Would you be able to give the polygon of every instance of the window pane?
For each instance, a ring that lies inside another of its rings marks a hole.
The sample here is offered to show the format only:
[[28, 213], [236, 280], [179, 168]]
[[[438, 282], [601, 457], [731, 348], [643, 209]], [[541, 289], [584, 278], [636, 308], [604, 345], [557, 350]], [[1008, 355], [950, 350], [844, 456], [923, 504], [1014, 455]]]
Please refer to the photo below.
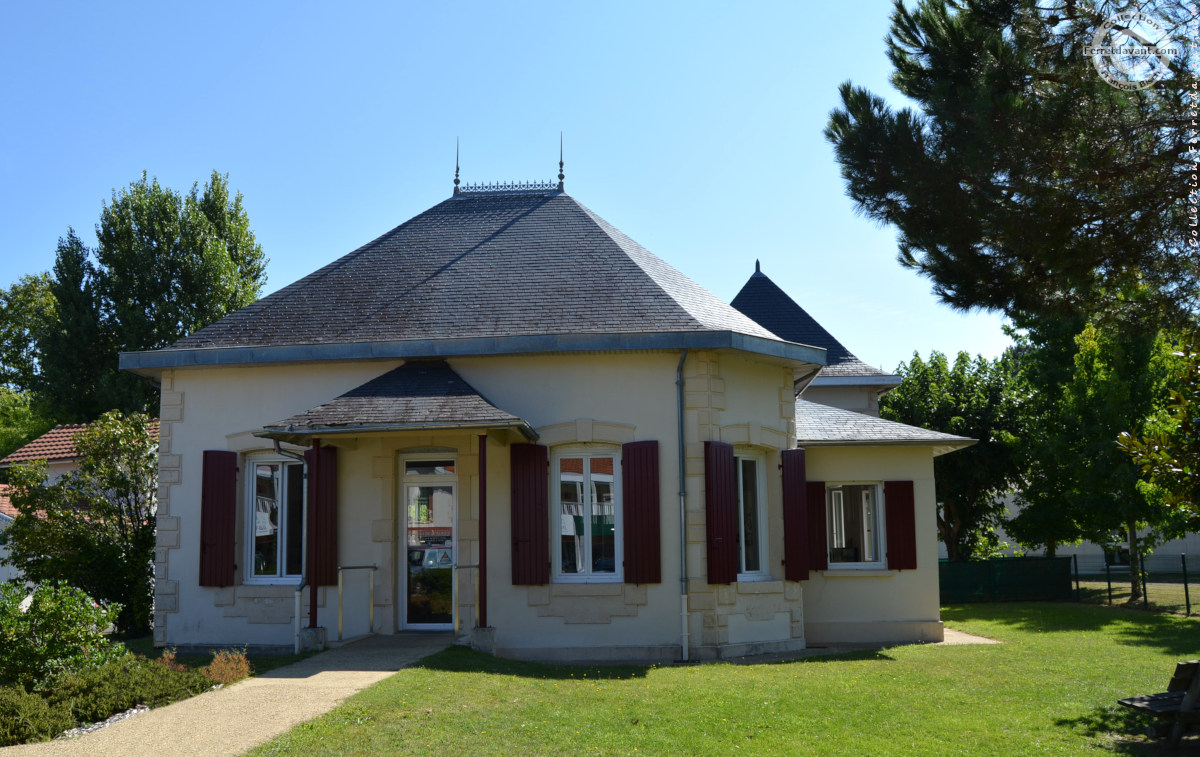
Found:
[[285, 513], [286, 529], [285, 573], [289, 575], [300, 575], [302, 571], [303, 547], [302, 549], [304, 501], [303, 466], [296, 464], [285, 465], [286, 472], [286, 508]]
[[252, 574], [258, 576], [276, 575], [278, 571], [279, 529], [279, 491], [280, 487], [279, 472], [280, 464], [255, 464], [255, 494], [253, 527], [254, 551]]
[[741, 517], [739, 524], [739, 548], [742, 559], [743, 572], [756, 572], [762, 570], [760, 549], [759, 516], [756, 463], [753, 459], [740, 459], [739, 464]]
[[861, 520], [863, 531], [863, 560], [872, 562], [879, 560], [877, 517], [873, 487], [864, 487], [861, 492]]
[[615, 518], [613, 457], [598, 457], [589, 459], [591, 486], [591, 568], [593, 573], [615, 573]]
[[406, 475], [451, 475], [455, 474], [455, 461], [451, 460], [433, 460], [429, 461], [406, 461], [405, 466]]
[[586, 565], [583, 552], [586, 538], [585, 512], [583, 498], [583, 458], [564, 458], [559, 461], [560, 553], [560, 573], [580, 573]]
[[829, 490], [829, 562], [876, 562], [881, 558], [878, 530], [878, 511], [875, 485], [843, 485]]

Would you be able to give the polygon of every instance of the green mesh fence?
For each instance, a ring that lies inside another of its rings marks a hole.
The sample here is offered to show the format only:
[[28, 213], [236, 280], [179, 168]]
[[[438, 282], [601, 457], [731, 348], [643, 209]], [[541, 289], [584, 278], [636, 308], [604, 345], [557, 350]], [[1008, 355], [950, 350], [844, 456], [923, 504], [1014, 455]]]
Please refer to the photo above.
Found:
[[1040, 600], [1075, 600], [1072, 582], [1072, 562], [1070, 557], [1024, 557], [1020, 558], [1003, 558], [984, 561], [957, 562], [939, 561], [940, 600], [943, 604], [974, 602]]

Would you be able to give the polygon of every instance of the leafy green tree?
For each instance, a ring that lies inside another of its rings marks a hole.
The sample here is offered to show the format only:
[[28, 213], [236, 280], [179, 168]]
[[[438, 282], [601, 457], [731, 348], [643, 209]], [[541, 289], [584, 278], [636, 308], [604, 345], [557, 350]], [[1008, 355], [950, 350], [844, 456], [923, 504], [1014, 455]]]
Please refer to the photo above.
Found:
[[0, 684], [17, 684], [31, 691], [58, 674], [89, 669], [119, 658], [126, 653], [123, 645], [105, 639], [104, 631], [113, 622], [119, 607], [99, 605], [83, 591], [57, 582], [48, 582], [37, 587], [28, 596], [25, 587], [15, 584], [0, 584]]
[[153, 411], [158, 397], [151, 385], [117, 370], [118, 352], [162, 348], [256, 300], [265, 281], [266, 258], [250, 227], [240, 193], [231, 196], [226, 177], [214, 171], [202, 190], [196, 183], [185, 197], [142, 174], [141, 179], [112, 194], [111, 202], [103, 204], [94, 251], [87, 248], [71, 230], [59, 245], [52, 286], [59, 318], [47, 329], [43, 352], [43, 395], [62, 421], [86, 422], [108, 408]]
[[[866, 216], [897, 228], [900, 263], [929, 278], [941, 300], [957, 308], [1055, 315], [1138, 307], [1181, 319], [1196, 302], [1200, 255], [1185, 219], [1188, 180], [1195, 157], [1188, 152], [1191, 46], [1171, 66], [1172, 74], [1148, 89], [1127, 91], [1108, 85], [1082, 50], [1118, 4], [1083, 0], [921, 0], [912, 8], [896, 0], [886, 45], [894, 70], [891, 83], [916, 106], [894, 110], [879, 96], [846, 82], [826, 130], [853, 202]], [[1182, 35], [1191, 10], [1180, 0], [1143, 4], [1142, 8]], [[1145, 290], [1141, 299], [1127, 298], [1132, 288]]]
[[123, 605], [116, 625], [126, 632], [146, 632], [150, 626], [152, 591], [152, 564], [155, 530], [157, 470], [157, 438], [145, 414], [124, 415], [112, 410], [75, 436], [79, 468], [52, 482], [47, 480], [44, 462], [13, 466], [10, 481], [10, 500], [19, 512], [13, 522], [0, 536], [0, 543], [9, 546], [8, 562], [21, 570], [32, 582], [62, 581], [104, 601]]
[[0, 384], [18, 391], [27, 391], [34, 388], [39, 363], [38, 348], [38, 335], [46, 322], [54, 317], [54, 297], [50, 290], [50, 277], [48, 272], [36, 275], [25, 275], [6, 290], [0, 291]]
[[52, 428], [55, 423], [39, 412], [29, 392], [19, 392], [7, 387], [0, 387], [0, 457], [6, 456]]
[[896, 421], [979, 440], [974, 446], [934, 459], [938, 505], [938, 532], [951, 561], [985, 557], [1004, 512], [1003, 496], [1014, 486], [1022, 468], [1025, 390], [1008, 358], [991, 361], [959, 352], [952, 365], [942, 353], [934, 351], [926, 362], [915, 354], [909, 363], [898, 366], [901, 384], [880, 400], [880, 416]]
[[[1128, 541], [1131, 559], [1162, 540], [1181, 534], [1184, 524], [1146, 496], [1138, 480], [1138, 471], [1116, 444], [1118, 434], [1127, 428], [1142, 430], [1164, 400], [1171, 359], [1163, 338], [1136, 327], [1099, 326], [1089, 322], [1070, 341], [1075, 350], [1064, 347], [1065, 330], [1058, 325], [1032, 330], [1032, 342], [1027, 338], [1022, 356], [1026, 377], [1035, 388], [1036, 407], [1029, 437], [1030, 463], [1019, 484], [1020, 511], [1006, 526], [1007, 532], [1028, 548], [1045, 547], [1050, 555], [1061, 545], [1085, 539], [1103, 544], [1112, 543], [1115, 534]], [[1135, 600], [1140, 594], [1138, 586], [1132, 585]], [[1137, 531], [1149, 529], [1140, 539]]]
[[1141, 434], [1121, 432], [1119, 444], [1139, 468], [1148, 485], [1142, 489], [1149, 495], [1157, 495], [1166, 506], [1186, 520], [1193, 530], [1200, 522], [1200, 402], [1200, 335], [1192, 331], [1178, 339], [1174, 355], [1178, 360], [1174, 367], [1169, 391], [1170, 395], [1161, 417]]
[[66, 236], [59, 239], [55, 262], [49, 284], [50, 293], [54, 299], [54, 316], [41, 325], [37, 338], [41, 369], [37, 392], [50, 416], [62, 423], [80, 423], [96, 418], [106, 407], [100, 395], [101, 380], [116, 368], [115, 353], [101, 318], [101, 306], [95, 285], [96, 272], [88, 249], [70, 227]]

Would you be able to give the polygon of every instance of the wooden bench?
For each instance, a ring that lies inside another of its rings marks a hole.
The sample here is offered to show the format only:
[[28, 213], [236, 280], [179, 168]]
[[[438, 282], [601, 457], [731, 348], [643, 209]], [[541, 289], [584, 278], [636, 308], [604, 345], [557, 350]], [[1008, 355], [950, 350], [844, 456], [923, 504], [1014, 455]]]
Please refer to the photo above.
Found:
[[1177, 663], [1175, 672], [1168, 685], [1166, 692], [1120, 699], [1117, 704], [1152, 714], [1161, 722], [1146, 731], [1152, 737], [1167, 735], [1166, 721], [1170, 721], [1169, 744], [1173, 747], [1178, 745], [1188, 727], [1200, 721], [1200, 711], [1197, 707], [1200, 702], [1200, 659]]

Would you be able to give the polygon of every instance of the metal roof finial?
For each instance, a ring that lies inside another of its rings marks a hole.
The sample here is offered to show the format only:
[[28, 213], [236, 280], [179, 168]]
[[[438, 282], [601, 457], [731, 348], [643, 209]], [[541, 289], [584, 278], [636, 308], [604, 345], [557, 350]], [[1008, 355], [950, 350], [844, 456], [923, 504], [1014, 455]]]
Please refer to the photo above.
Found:
[[560, 132], [560, 155], [558, 179], [558, 183], [557, 187], [558, 191], [564, 191], [564, 182], [565, 176], [563, 170], [564, 165], [563, 158], [563, 138], [561, 130]]
[[456, 164], [454, 182], [453, 180], [454, 187], [453, 194], [457, 196], [460, 192], [459, 165], [459, 138], [456, 137]]
[[756, 261], [756, 268], [755, 272], [757, 273], [761, 273], [760, 262], [757, 258]]

